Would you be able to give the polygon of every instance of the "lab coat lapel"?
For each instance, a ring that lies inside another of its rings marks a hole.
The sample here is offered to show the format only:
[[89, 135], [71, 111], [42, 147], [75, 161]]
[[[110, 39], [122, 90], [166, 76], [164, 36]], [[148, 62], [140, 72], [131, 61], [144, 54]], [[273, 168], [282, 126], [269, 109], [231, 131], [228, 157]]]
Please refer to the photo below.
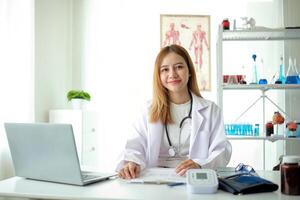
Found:
[[148, 165], [151, 167], [157, 166], [157, 162], [158, 160], [161, 142], [163, 132], [163, 128], [164, 128], [163, 124], [159, 121], [160, 122], [153, 123], [149, 123], [148, 140], [148, 149], [147, 147], [148, 152], [147, 153], [149, 161]]
[[205, 102], [201, 101], [201, 98], [193, 94], [192, 93], [193, 97], [193, 104], [192, 121], [191, 133], [190, 142], [190, 152], [194, 152], [192, 151], [191, 151], [194, 145], [195, 139], [196, 141], [197, 134], [198, 134], [200, 129], [202, 126], [204, 120], [204, 116], [202, 115], [201, 111], [208, 106]]

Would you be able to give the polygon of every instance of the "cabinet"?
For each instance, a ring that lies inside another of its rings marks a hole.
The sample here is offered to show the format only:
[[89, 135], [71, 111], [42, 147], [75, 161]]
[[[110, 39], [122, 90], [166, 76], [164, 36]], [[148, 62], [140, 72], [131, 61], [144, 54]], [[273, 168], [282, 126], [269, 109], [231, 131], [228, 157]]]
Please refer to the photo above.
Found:
[[[247, 91], [258, 91], [261, 93], [256, 100], [251, 103], [239, 114], [235, 118], [237, 120], [250, 110], [258, 101], [262, 101], [261, 106], [257, 112], [257, 114], [262, 114], [262, 119], [259, 124], [260, 124], [260, 131], [259, 136], [251, 137], [247, 136], [243, 136], [234, 137], [228, 136], [229, 139], [234, 140], [263, 140], [263, 167], [265, 170], [265, 141], [268, 140], [274, 141], [277, 140], [296, 140], [300, 141], [300, 138], [291, 138], [283, 137], [283, 132], [279, 136], [273, 137], [266, 137], [265, 125], [267, 121], [266, 116], [266, 105], [271, 104], [278, 110], [285, 114], [285, 116], [289, 118], [289, 114], [285, 110], [284, 106], [280, 106], [268, 96], [268, 91], [275, 91], [284, 92], [288, 90], [300, 90], [300, 84], [273, 84], [261, 85], [255, 84], [251, 85], [247, 84], [248, 85], [237, 84], [233, 85], [223, 84], [224, 60], [223, 55], [225, 50], [223, 46], [225, 42], [237, 42], [241, 45], [243, 45], [243, 41], [249, 42], [268, 41], [272, 42], [275, 41], [296, 40], [300, 39], [300, 29], [269, 29], [251, 30], [247, 30], [223, 31], [221, 26], [218, 33], [217, 48], [217, 100], [218, 104], [223, 110], [227, 107], [224, 104], [224, 98], [226, 91], [240, 91], [241, 93]], [[250, 98], [246, 95], [236, 95], [235, 98], [240, 98], [242, 102], [244, 98]], [[230, 113], [224, 113], [224, 119], [226, 124], [226, 116]]]
[[76, 145], [79, 159], [81, 164], [85, 166], [92, 167], [97, 166], [98, 162], [98, 147], [97, 143], [98, 139], [98, 135], [97, 119], [98, 117], [96, 112], [79, 110], [49, 110], [49, 123], [65, 123], [72, 124]]

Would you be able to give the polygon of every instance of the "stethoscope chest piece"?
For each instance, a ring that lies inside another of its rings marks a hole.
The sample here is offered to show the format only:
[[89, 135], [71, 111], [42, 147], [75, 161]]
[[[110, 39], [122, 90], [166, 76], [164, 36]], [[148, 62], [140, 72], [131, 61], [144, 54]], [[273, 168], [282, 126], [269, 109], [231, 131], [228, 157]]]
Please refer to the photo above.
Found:
[[173, 157], [173, 155], [174, 157], [176, 153], [174, 147], [170, 147], [172, 148], [169, 148], [168, 152], [169, 156]]

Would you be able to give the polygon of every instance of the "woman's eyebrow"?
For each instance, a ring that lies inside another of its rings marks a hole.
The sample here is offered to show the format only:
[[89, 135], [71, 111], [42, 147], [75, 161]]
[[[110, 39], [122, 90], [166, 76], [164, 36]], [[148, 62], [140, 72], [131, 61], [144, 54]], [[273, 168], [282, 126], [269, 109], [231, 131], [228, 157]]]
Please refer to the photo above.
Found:
[[182, 63], [184, 62], [179, 62], [177, 63], [173, 64], [175, 65], [184, 64]]
[[[181, 64], [183, 64], [183, 62], [180, 62], [173, 64], [173, 66]], [[160, 68], [165, 67], [169, 67], [171, 65], [161, 65]]]

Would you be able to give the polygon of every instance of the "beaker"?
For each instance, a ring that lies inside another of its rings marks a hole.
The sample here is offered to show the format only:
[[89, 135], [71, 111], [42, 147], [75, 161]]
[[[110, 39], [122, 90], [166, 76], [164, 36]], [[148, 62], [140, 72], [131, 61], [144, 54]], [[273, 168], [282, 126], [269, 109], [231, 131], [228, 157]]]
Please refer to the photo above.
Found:
[[264, 63], [262, 57], [261, 59], [261, 67], [260, 65], [261, 70], [259, 82], [259, 84], [267, 84], [268, 82], [266, 78], [265, 69]]
[[296, 59], [294, 59], [294, 63], [293, 64], [292, 59], [293, 58], [289, 57], [289, 66], [286, 77], [286, 82], [284, 83], [289, 84], [300, 84], [300, 80], [298, 71], [296, 65]]
[[257, 84], [258, 82], [258, 74], [257, 70], [256, 57], [257, 57], [256, 54], [253, 54], [252, 56], [253, 62], [252, 75], [252, 79], [251, 84]]
[[297, 121], [291, 121], [287, 123], [286, 126], [287, 132], [286, 130], [287, 134], [287, 137], [296, 137], [296, 133], [298, 126], [296, 122]]

